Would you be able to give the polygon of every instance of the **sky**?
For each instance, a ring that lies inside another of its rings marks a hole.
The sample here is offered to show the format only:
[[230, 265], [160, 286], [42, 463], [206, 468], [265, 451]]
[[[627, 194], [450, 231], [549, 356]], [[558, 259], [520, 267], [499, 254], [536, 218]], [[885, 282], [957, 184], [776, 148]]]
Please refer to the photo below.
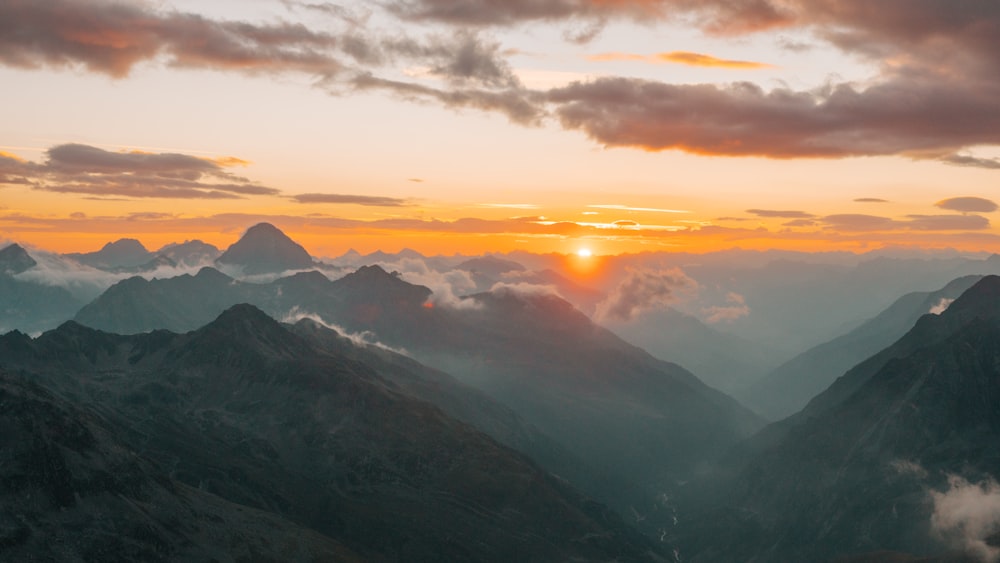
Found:
[[62, 252], [87, 252], [120, 237], [138, 238], [149, 248], [196, 238], [225, 248], [256, 222], [273, 222], [317, 256], [411, 248], [429, 254], [525, 251], [608, 254], [651, 251], [700, 252], [733, 248], [857, 251], [902, 246], [1000, 252], [996, 193], [1000, 176], [1000, 4], [992, 0], [391, 0], [328, 3], [311, 0], [134, 0], [0, 0], [0, 239]]

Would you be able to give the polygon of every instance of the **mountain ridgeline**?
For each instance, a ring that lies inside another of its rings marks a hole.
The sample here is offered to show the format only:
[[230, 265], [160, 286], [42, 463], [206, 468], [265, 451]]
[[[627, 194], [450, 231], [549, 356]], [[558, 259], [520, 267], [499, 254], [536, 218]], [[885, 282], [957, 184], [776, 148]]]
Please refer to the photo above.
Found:
[[821, 560], [834, 554], [860, 554], [889, 550], [902, 553], [937, 554], [947, 560], [990, 560], [997, 551], [1000, 514], [989, 508], [995, 479], [1000, 475], [1000, 292], [1000, 277], [988, 276], [975, 283], [940, 314], [926, 314], [897, 342], [847, 372], [798, 414], [768, 428], [750, 442], [755, 451], [742, 460], [742, 469], [718, 494], [719, 501], [705, 504], [683, 525], [682, 551], [690, 561], [746, 560], [763, 561]]
[[[937, 290], [905, 294], [875, 316], [846, 323], [840, 336], [782, 361], [775, 350], [667, 306], [641, 312], [635, 321], [610, 325], [616, 332], [681, 365], [659, 359], [593, 322], [589, 316], [609, 294], [576, 285], [536, 256], [533, 269], [497, 256], [425, 259], [409, 249], [396, 255], [348, 253], [340, 264], [320, 263], [273, 225], [260, 223], [224, 252], [195, 240], [150, 252], [127, 238], [72, 260], [89, 274], [99, 270], [118, 280], [85, 307], [61, 287], [39, 283], [53, 263], [15, 244], [0, 250], [0, 326], [51, 328], [75, 309], [73, 320], [32, 338], [16, 330], [0, 337], [0, 417], [5, 456], [0, 468], [1, 495], [20, 511], [0, 515], [0, 558], [94, 560], [528, 561], [981, 562], [1000, 558], [1000, 276], [965, 275], [997, 264], [953, 258], [925, 266], [905, 260], [905, 270], [953, 280]], [[847, 267], [787, 262], [778, 268], [808, 280], [824, 270], [846, 275]], [[857, 267], [865, 279], [883, 279], [894, 260], [874, 260]], [[741, 323], [759, 304], [759, 289], [737, 298]], [[442, 272], [454, 277], [467, 294], [437, 293]], [[701, 374], [776, 422], [770, 423], [700, 378]]]
[[[361, 361], [317, 345], [249, 305], [237, 305], [198, 330], [181, 335], [161, 330], [133, 336], [112, 335], [70, 322], [33, 340], [14, 331], [0, 338], [2, 368], [13, 375], [4, 379], [6, 393], [43, 395], [49, 406], [32, 397], [24, 399], [47, 414], [15, 414], [16, 418], [49, 416], [40, 423], [60, 430], [51, 444], [29, 445], [29, 434], [13, 434], [21, 445], [4, 469], [25, 484], [16, 491], [39, 493], [5, 549], [32, 556], [45, 530], [59, 527], [67, 509], [80, 514], [100, 509], [106, 498], [134, 499], [137, 509], [159, 499], [165, 501], [134, 524], [136, 531], [108, 554], [174, 560], [205, 546], [177, 541], [182, 538], [228, 537], [244, 519], [258, 521], [245, 535], [276, 550], [296, 528], [313, 530], [293, 547], [317, 561], [324, 552], [348, 560], [355, 555], [368, 560], [621, 560], [656, 561], [661, 548], [630, 529], [608, 510], [584, 498], [531, 461], [411, 394], [400, 373], [390, 380]], [[97, 521], [86, 527], [94, 541], [58, 548], [78, 557], [99, 552], [98, 538], [114, 526], [113, 521]], [[76, 406], [71, 409], [55, 396], [71, 397]], [[32, 391], [38, 384], [52, 391]]]

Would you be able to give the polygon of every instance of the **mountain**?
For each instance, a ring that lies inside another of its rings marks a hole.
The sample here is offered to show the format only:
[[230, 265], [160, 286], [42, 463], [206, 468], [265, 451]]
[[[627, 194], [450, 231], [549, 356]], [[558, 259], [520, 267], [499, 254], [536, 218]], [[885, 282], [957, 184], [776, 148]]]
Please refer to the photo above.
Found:
[[144, 561], [247, 560], [305, 560], [360, 561], [360, 557], [336, 541], [277, 515], [236, 504], [177, 480], [122, 439], [130, 431], [96, 409], [70, 402], [43, 388], [34, 376], [20, 376], [0, 370], [0, 423], [5, 463], [0, 464], [0, 504], [11, 509], [0, 512], [0, 558], [11, 561], [56, 560]]
[[213, 245], [204, 242], [196, 239], [178, 243], [169, 244], [161, 248], [156, 252], [157, 256], [162, 256], [167, 258], [177, 265], [190, 267], [211, 264], [221, 255], [221, 251]]
[[154, 255], [147, 250], [137, 239], [124, 238], [116, 241], [107, 243], [101, 250], [89, 253], [72, 253], [64, 255], [82, 264], [104, 270], [112, 270], [118, 268], [127, 268], [139, 266], [153, 259]]
[[290, 270], [301, 270], [313, 267], [313, 260], [306, 250], [276, 227], [268, 223], [260, 223], [249, 228], [243, 236], [226, 250], [216, 261], [220, 265], [238, 267], [243, 274], [252, 275], [270, 273], [278, 273]]
[[[659, 518], [670, 519], [669, 510], [656, 508], [663, 493], [675, 489], [705, 463], [761, 426], [761, 420], [727, 396], [707, 386], [681, 367], [656, 359], [591, 322], [588, 317], [557, 296], [523, 294], [506, 289], [467, 298], [459, 307], [430, 306], [430, 289], [408, 283], [376, 266], [367, 266], [333, 282], [318, 272], [304, 272], [266, 284], [241, 283], [209, 268], [196, 275], [152, 281], [135, 278], [118, 283], [76, 315], [78, 322], [104, 330], [133, 333], [158, 329], [187, 330], [234, 303], [251, 302], [278, 319], [314, 316], [357, 338], [403, 350], [422, 363], [444, 371], [496, 401], [511, 407], [519, 417], [559, 444], [600, 477], [592, 487], [575, 480], [587, 492], [626, 515], [636, 513], [653, 534]], [[566, 465], [539, 455], [536, 448], [531, 454], [549, 469], [564, 475]], [[487, 430], [499, 439], [504, 435]]]
[[891, 346], [847, 373], [802, 412], [781, 424], [784, 431], [746, 463], [735, 480], [718, 492], [722, 501], [687, 520], [679, 537], [685, 561], [749, 560], [760, 561], [811, 561], [887, 550], [957, 560], [998, 549], [997, 520], [991, 520], [991, 485], [1000, 475], [1000, 331], [1000, 277], [987, 276], [963, 293], [944, 313], [923, 315], [912, 330]]
[[[656, 357], [683, 365], [709, 385], [742, 399], [738, 392], [749, 383], [760, 379], [776, 362], [776, 353], [764, 346], [718, 330], [707, 325], [695, 317], [681, 312], [671, 307], [646, 312], [629, 323], [608, 325], [612, 330], [626, 340], [648, 351]], [[744, 403], [755, 408], [756, 404]]]
[[981, 276], [964, 276], [953, 281], [937, 291], [910, 293], [901, 297], [881, 313], [850, 332], [810, 349], [776, 368], [761, 380], [735, 395], [744, 402], [772, 420], [783, 418], [801, 409], [807, 402], [829, 386], [838, 377], [855, 365], [890, 345], [906, 333], [923, 314], [944, 308], [981, 278]]
[[38, 332], [52, 328], [72, 317], [74, 313], [84, 303], [64, 288], [24, 279], [17, 275], [33, 269], [39, 264], [18, 244], [12, 244], [0, 250], [0, 334], [16, 329], [29, 332]]
[[[657, 546], [631, 530], [606, 509], [587, 499], [519, 454], [413, 396], [366, 363], [315, 345], [249, 305], [236, 305], [204, 327], [182, 335], [161, 330], [129, 337], [104, 333], [70, 322], [33, 340], [15, 332], [0, 338], [0, 368], [15, 371], [99, 414], [117, 429], [114, 437], [157, 471], [184, 485], [238, 506], [233, 509], [288, 520], [367, 560], [580, 561], [663, 561]], [[222, 515], [223, 522], [236, 522], [236, 516]], [[107, 517], [98, 505], [96, 519]], [[75, 497], [71, 488], [62, 496]]]
[[7, 275], [12, 276], [23, 272], [37, 265], [37, 262], [26, 252], [24, 248], [15, 243], [0, 249], [0, 275]]
[[186, 274], [173, 278], [147, 280], [137, 276], [118, 282], [92, 302], [81, 308], [73, 318], [84, 325], [115, 333], [132, 334], [160, 329], [182, 332], [192, 330], [211, 321], [224, 310], [238, 303], [246, 302], [257, 303], [264, 299], [258, 296], [260, 286], [239, 282], [210, 267], [204, 267], [194, 276]]

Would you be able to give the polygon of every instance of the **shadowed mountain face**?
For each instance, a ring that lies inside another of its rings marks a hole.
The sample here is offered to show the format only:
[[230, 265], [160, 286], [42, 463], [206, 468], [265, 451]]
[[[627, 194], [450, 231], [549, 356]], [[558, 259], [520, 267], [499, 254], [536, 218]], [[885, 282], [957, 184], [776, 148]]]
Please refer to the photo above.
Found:
[[167, 472], [122, 439], [130, 431], [100, 409], [71, 403], [42, 388], [38, 377], [16, 375], [0, 370], [0, 442], [4, 462], [0, 466], [0, 501], [6, 509], [0, 512], [0, 558], [6, 561], [52, 560], [57, 561], [179, 561], [298, 560], [361, 561], [359, 557], [335, 541], [277, 515], [235, 504], [170, 477]]
[[123, 446], [169, 478], [216, 498], [287, 518], [368, 559], [429, 561], [434, 560], [654, 560], [653, 545], [622, 525], [610, 512], [580, 496], [521, 456], [408, 393], [398, 372], [388, 379], [364, 363], [294, 334], [251, 306], [232, 307], [211, 324], [183, 336], [163, 331], [133, 336], [116, 336], [69, 323], [32, 341], [16, 332], [0, 337], [0, 367], [20, 373], [110, 420]]
[[1000, 278], [991, 275], [976, 283], [940, 315], [926, 315], [899, 341], [847, 373], [799, 414], [767, 430], [768, 438], [723, 494], [724, 501], [685, 524], [683, 538], [685, 560], [813, 561], [839, 554], [849, 555], [884, 550], [930, 555], [981, 551], [997, 543], [997, 526], [981, 508], [1000, 472], [1000, 304]]
[[229, 247], [217, 260], [218, 264], [241, 268], [243, 273], [248, 275], [274, 273], [311, 268], [314, 261], [303, 247], [288, 237], [281, 231], [269, 223], [260, 223], [248, 229], [241, 239]]
[[765, 416], [776, 420], [792, 414], [801, 408], [847, 370], [890, 345], [906, 333], [920, 317], [932, 311], [941, 312], [955, 299], [979, 280], [982, 276], [967, 276], [956, 279], [938, 291], [910, 293], [900, 298], [884, 311], [855, 329], [831, 341], [812, 348], [780, 366], [759, 382], [735, 395]]

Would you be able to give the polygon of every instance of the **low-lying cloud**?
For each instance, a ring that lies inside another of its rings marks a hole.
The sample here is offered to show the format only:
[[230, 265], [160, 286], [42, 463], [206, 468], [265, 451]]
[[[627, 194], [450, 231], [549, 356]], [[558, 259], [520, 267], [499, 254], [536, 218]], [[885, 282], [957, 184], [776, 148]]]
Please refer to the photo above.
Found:
[[986, 539], [1000, 531], [1000, 484], [991, 478], [977, 483], [972, 483], [962, 477], [951, 475], [948, 479], [947, 489], [943, 491], [931, 491], [930, 495], [933, 503], [933, 514], [931, 520], [932, 530], [944, 539], [959, 548], [977, 557], [985, 563], [993, 563], [1000, 560], [1000, 548], [988, 543]]
[[745, 302], [745, 298], [740, 294], [733, 292], [729, 292], [726, 297], [726, 305], [706, 307], [701, 310], [706, 323], [715, 324], [726, 322], [732, 322], [738, 319], [749, 315], [751, 311]]
[[597, 305], [594, 317], [597, 322], [605, 322], [609, 321], [628, 322], [646, 310], [665, 306], [676, 301], [680, 296], [697, 290], [698, 284], [679, 269], [659, 270], [630, 268], [626, 269], [626, 276], [609, 294], [606, 299]]

